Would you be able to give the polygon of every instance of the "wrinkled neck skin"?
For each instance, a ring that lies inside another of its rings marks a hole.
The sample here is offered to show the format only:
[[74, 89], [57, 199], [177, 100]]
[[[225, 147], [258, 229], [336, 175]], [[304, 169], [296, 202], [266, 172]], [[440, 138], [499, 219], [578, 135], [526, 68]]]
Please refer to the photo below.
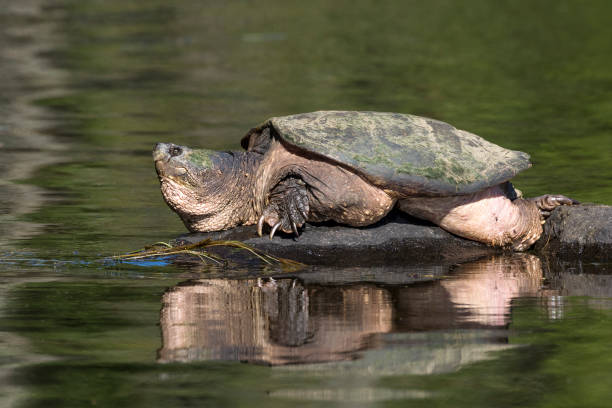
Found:
[[261, 155], [247, 152], [219, 152], [213, 157], [214, 167], [203, 169], [188, 169], [188, 174], [180, 180], [170, 177], [160, 176], [161, 188], [165, 201], [180, 217], [191, 232], [202, 232], [223, 230], [244, 224], [254, 224], [256, 220], [252, 192], [252, 187], [255, 171], [258, 165]]

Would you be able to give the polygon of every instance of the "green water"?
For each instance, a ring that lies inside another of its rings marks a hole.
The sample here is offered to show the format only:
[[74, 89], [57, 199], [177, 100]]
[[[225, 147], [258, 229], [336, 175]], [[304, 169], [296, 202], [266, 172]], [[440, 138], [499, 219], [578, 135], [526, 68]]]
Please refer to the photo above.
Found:
[[434, 117], [480, 135], [500, 145], [530, 153], [534, 166], [513, 181], [527, 196], [558, 192], [584, 202], [612, 203], [612, 3], [605, 1], [455, 1], [221, 2], [0, 0], [0, 406], [406, 406], [560, 407], [607, 406], [611, 396], [612, 283], [609, 264], [582, 262], [564, 264], [522, 256], [487, 259], [449, 268], [441, 265], [430, 270], [317, 270], [257, 280], [260, 269], [230, 270], [191, 264], [107, 264], [95, 260], [174, 238], [186, 229], [162, 201], [150, 154], [156, 141], [220, 149], [238, 149], [241, 135], [270, 116], [325, 109], [396, 111]]

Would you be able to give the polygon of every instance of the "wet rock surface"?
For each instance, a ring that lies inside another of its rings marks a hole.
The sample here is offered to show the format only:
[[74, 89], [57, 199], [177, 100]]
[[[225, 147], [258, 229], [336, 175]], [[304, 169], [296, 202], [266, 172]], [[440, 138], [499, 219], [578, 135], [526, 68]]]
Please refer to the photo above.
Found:
[[[279, 234], [271, 240], [266, 236], [258, 238], [255, 226], [243, 226], [225, 231], [207, 233], [185, 234], [177, 239], [184, 242], [197, 242], [207, 238], [215, 240], [238, 240], [272, 255], [291, 259], [313, 265], [345, 266], [372, 265], [446, 265], [468, 261], [492, 254], [503, 253], [503, 249], [491, 247], [455, 236], [434, 225], [397, 213], [393, 213], [379, 223], [363, 228], [355, 228], [338, 225], [307, 225], [297, 241], [291, 235]], [[555, 210], [545, 225], [545, 232], [534, 248], [537, 252], [565, 256], [569, 258], [588, 257], [595, 259], [608, 259], [612, 250], [612, 207], [600, 205], [581, 205], [573, 207], [561, 207]]]
[[216, 240], [238, 240], [272, 255], [291, 259], [313, 265], [323, 265], [338, 266], [410, 264], [415, 265], [441, 264], [461, 262], [475, 259], [488, 254], [499, 253], [501, 250], [457, 237], [433, 225], [398, 213], [394, 213], [377, 224], [362, 228], [354, 228], [334, 224], [306, 225], [298, 240], [287, 234], [278, 234], [271, 241], [267, 235], [258, 238], [255, 226], [243, 226], [225, 231], [182, 235], [179, 239], [189, 242], [196, 242], [208, 238]]
[[563, 258], [575, 258], [607, 260], [612, 259], [612, 206], [589, 204], [558, 208], [551, 214], [544, 227], [544, 233], [535, 246], [536, 251], [550, 253]]

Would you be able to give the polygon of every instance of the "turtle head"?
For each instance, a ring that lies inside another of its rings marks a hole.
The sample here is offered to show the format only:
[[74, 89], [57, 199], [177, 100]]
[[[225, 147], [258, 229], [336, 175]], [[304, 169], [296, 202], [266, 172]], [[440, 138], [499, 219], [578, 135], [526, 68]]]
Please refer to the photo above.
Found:
[[227, 190], [224, 186], [226, 179], [225, 169], [231, 168], [233, 160], [231, 153], [221, 152], [204, 149], [194, 149], [169, 143], [158, 143], [153, 150], [153, 158], [160, 183], [163, 197], [166, 202], [181, 218], [190, 231], [204, 231], [218, 229], [218, 225], [211, 225], [211, 219], [218, 218], [221, 201], [226, 201], [223, 196], [227, 194]]
[[219, 153], [215, 151], [203, 149], [192, 149], [188, 147], [176, 145], [171, 143], [157, 143], [153, 151], [153, 157], [157, 173], [161, 183], [167, 180], [191, 189], [199, 189], [203, 187], [206, 181], [206, 178], [213, 169], [213, 157]]

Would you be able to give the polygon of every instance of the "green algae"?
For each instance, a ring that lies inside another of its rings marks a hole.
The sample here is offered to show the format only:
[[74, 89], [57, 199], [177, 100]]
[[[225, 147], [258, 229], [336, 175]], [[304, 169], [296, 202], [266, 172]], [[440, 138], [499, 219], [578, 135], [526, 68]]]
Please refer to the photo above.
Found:
[[212, 157], [219, 153], [213, 150], [203, 149], [194, 149], [189, 152], [187, 159], [191, 162], [199, 167], [208, 168], [212, 167]]

